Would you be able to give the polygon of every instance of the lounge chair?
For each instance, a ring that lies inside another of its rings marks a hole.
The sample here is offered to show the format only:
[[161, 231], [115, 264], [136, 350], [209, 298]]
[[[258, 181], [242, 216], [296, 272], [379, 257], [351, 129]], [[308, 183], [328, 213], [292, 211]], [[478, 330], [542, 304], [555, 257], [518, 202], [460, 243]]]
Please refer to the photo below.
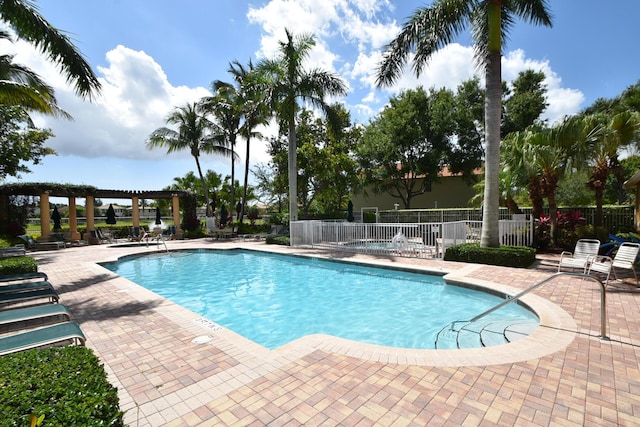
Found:
[[69, 247], [71, 244], [72, 243], [65, 239], [63, 235], [58, 233], [52, 233], [48, 235], [56, 241], [54, 242], [59, 242], [63, 244], [65, 248], [66, 247]]
[[614, 276], [617, 280], [616, 268], [631, 269], [636, 280], [636, 286], [640, 286], [634, 265], [639, 252], [640, 252], [640, 244], [636, 243], [624, 242], [619, 247], [613, 258], [606, 256], [598, 257], [589, 264], [588, 275], [593, 271], [606, 274], [605, 285], [607, 285], [611, 271], [613, 270]]
[[28, 249], [37, 250], [60, 249], [65, 247], [64, 243], [56, 241], [52, 242], [39, 242], [35, 240], [29, 235], [21, 235], [17, 237], [22, 239], [26, 244]]
[[26, 250], [23, 244], [18, 246], [6, 247], [0, 248], [0, 258], [16, 257], [21, 256], [25, 256], [26, 254]]
[[38, 289], [54, 289], [50, 282], [46, 281], [36, 281], [34, 282], [27, 282], [6, 284], [0, 285], [0, 294], [12, 293], [17, 292], [26, 292]]
[[47, 304], [43, 305], [40, 305], [0, 311], [0, 325], [6, 325], [14, 323], [36, 319], [42, 319], [55, 316], [62, 316], [66, 317], [66, 321], [70, 321], [72, 316], [67, 307], [62, 304]]
[[47, 298], [49, 302], [53, 302], [57, 303], [59, 300], [59, 296], [55, 290], [51, 289], [34, 289], [28, 291], [18, 292], [4, 293], [0, 293], [0, 304], [5, 304], [23, 302], [28, 302], [34, 300]]
[[580, 239], [576, 244], [574, 252], [563, 251], [561, 254], [560, 261], [558, 265], [558, 272], [560, 272], [562, 267], [583, 269], [583, 273], [586, 273], [592, 260], [598, 255], [600, 245], [600, 241], [595, 239]]
[[48, 280], [47, 274], [42, 272], [29, 272], [27, 273], [21, 273], [5, 275], [0, 275], [0, 282], [7, 282], [27, 280], [37, 279]]
[[5, 336], [0, 338], [0, 355], [4, 355], [44, 346], [62, 343], [66, 341], [70, 341], [81, 345], [85, 344], [86, 339], [78, 324], [74, 322], [65, 322], [30, 330], [16, 334]]

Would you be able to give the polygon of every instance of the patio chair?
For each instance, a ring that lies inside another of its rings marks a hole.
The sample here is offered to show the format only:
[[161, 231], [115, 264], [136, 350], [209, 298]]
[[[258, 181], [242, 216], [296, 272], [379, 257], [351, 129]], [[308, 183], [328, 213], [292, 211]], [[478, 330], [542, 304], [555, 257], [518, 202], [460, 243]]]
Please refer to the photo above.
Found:
[[0, 248], [0, 258], [7, 258], [12, 257], [25, 256], [26, 254], [26, 250], [24, 246], [25, 245], [16, 245], [16, 246]]
[[35, 240], [29, 235], [20, 235], [19, 238], [23, 240], [26, 244], [28, 249], [37, 250], [60, 249], [65, 247], [64, 243], [58, 242], [57, 241], [51, 242], [39, 242]]
[[605, 282], [605, 286], [607, 285], [611, 271], [613, 271], [615, 279], [618, 280], [615, 267], [632, 270], [632, 271], [636, 280], [636, 286], [640, 286], [634, 265], [640, 249], [640, 243], [622, 242], [613, 258], [606, 256], [598, 257], [589, 264], [588, 274], [591, 274], [591, 271], [595, 271], [606, 275]]
[[60, 242], [65, 247], [69, 247], [71, 244], [72, 243], [67, 240], [66, 240], [62, 234], [56, 233], [52, 233], [48, 235], [56, 241], [54, 242]]
[[35, 289], [21, 292], [0, 293], [0, 304], [19, 303], [32, 301], [47, 298], [49, 302], [53, 302], [58, 303], [59, 300], [59, 296], [55, 290], [51, 289]]
[[68, 341], [73, 343], [77, 343], [84, 346], [86, 339], [78, 324], [74, 322], [65, 322], [57, 324], [35, 329], [12, 335], [6, 336], [0, 338], [0, 355], [4, 355], [34, 348], [62, 343]]
[[581, 239], [577, 241], [574, 252], [562, 251], [558, 267], [558, 272], [560, 272], [562, 267], [583, 269], [583, 273], [586, 273], [591, 262], [597, 255], [600, 247], [600, 241], [596, 239]]
[[62, 304], [47, 304], [43, 305], [40, 305], [0, 311], [0, 325], [6, 325], [23, 321], [38, 319], [44, 319], [49, 317], [60, 316], [65, 317], [66, 321], [70, 321], [72, 316], [67, 307]]
[[48, 289], [53, 290], [53, 287], [50, 282], [42, 280], [41, 281], [29, 282], [16, 283], [6, 284], [0, 285], [0, 294], [12, 293], [19, 292], [26, 292], [39, 289]]
[[18, 273], [14, 274], [0, 275], [0, 282], [7, 282], [37, 279], [48, 280], [47, 274], [43, 272], [30, 272], [26, 273]]

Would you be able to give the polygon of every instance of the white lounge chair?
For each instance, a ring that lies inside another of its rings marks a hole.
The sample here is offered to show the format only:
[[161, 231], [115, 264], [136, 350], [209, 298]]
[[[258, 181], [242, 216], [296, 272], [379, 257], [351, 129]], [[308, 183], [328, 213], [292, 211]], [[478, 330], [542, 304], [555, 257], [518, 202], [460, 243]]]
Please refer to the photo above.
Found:
[[596, 239], [579, 239], [573, 252], [563, 251], [561, 254], [560, 261], [558, 267], [558, 272], [560, 272], [562, 267], [574, 269], [582, 269], [584, 274], [586, 273], [592, 260], [597, 256], [600, 245], [600, 241]]
[[612, 270], [617, 281], [616, 268], [631, 269], [636, 280], [636, 286], [639, 286], [639, 283], [634, 264], [640, 250], [640, 244], [637, 243], [623, 242], [619, 247], [613, 258], [606, 256], [598, 257], [589, 264], [588, 275], [593, 271], [606, 274], [605, 285], [607, 285]]

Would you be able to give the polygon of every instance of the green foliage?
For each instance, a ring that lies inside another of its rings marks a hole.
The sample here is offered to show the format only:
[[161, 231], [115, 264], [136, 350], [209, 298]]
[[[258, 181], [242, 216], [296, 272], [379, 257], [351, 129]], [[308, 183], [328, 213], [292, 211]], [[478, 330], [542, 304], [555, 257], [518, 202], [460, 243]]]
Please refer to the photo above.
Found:
[[267, 236], [265, 240], [266, 244], [282, 245], [286, 246], [290, 246], [290, 237], [288, 236]]
[[494, 265], [521, 268], [526, 268], [534, 262], [536, 253], [535, 249], [527, 247], [501, 246], [496, 248], [483, 248], [478, 244], [470, 243], [466, 244], [457, 245], [447, 248], [444, 257], [444, 261], [453, 261]]
[[19, 177], [21, 173], [30, 173], [29, 169], [25, 163], [39, 164], [44, 156], [57, 154], [54, 150], [44, 146], [45, 141], [55, 135], [48, 129], [39, 129], [34, 126], [26, 112], [20, 107], [14, 107], [0, 106], [0, 160], [0, 180], [4, 180], [8, 176]]
[[18, 257], [14, 257], [4, 258], [0, 259], [0, 275], [9, 274], [13, 274], [33, 272], [38, 272], [38, 267], [36, 261], [33, 257], [27, 256], [20, 256]]
[[123, 426], [123, 413], [119, 409], [119, 402], [116, 388], [109, 383], [103, 367], [90, 349], [80, 346], [70, 346], [62, 348], [53, 348], [42, 350], [33, 350], [7, 355], [0, 358], [0, 417], [3, 426], [28, 426], [32, 414], [39, 418], [44, 415], [43, 426]]

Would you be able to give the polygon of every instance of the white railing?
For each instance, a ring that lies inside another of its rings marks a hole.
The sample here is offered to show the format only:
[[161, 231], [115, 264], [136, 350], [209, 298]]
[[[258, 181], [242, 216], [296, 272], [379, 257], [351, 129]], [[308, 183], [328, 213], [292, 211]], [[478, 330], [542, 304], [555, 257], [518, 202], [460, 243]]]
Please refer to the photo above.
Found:
[[[479, 242], [481, 231], [481, 221], [463, 221], [420, 223], [356, 223], [332, 221], [295, 221], [290, 224], [290, 240], [292, 246], [304, 246], [379, 255], [389, 255], [425, 258], [442, 257], [447, 248], [454, 245], [471, 242]], [[500, 241], [502, 245], [530, 246], [533, 242], [533, 225], [531, 219], [500, 220]]]

